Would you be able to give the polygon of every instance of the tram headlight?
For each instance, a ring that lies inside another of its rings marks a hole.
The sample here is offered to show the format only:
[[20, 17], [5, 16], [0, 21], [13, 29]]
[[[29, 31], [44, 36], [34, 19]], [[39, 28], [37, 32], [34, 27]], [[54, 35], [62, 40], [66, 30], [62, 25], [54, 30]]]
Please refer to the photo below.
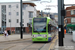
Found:
[[35, 37], [35, 35], [32, 36]]
[[44, 35], [44, 37], [47, 37], [47, 35]]
[[36, 37], [36, 35], [33, 35], [33, 37]]
[[51, 34], [47, 35], [50, 36], [51, 36]]

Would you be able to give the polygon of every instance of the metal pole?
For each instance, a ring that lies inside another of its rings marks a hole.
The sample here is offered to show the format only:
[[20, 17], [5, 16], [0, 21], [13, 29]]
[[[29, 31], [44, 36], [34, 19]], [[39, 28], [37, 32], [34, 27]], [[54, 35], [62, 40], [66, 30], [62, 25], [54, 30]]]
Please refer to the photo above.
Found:
[[[11, 31], [11, 13], [10, 15], [10, 33]], [[11, 12], [11, 7], [10, 9], [10, 14]]]
[[41, 9], [41, 15], [43, 18], [43, 11]]
[[20, 24], [21, 28], [21, 39], [23, 39], [23, 33], [22, 29], [23, 31], [22, 24], [22, 0], [20, 0], [20, 8], [21, 20]]
[[[15, 22], [16, 20], [16, 11], [14, 9], [15, 17]], [[16, 22], [15, 24], [15, 35], [16, 33]]]
[[59, 43], [58, 44], [59, 46], [63, 46], [63, 36], [61, 35], [63, 35], [62, 31], [63, 33], [62, 28], [63, 30], [62, 19], [61, 13], [62, 7], [62, 0], [58, 0], [58, 24], [59, 30], [58, 34], [59, 38]]
[[[64, 16], [62, 16], [62, 23], [63, 27], [62, 31], [63, 37], [64, 39]], [[62, 10], [64, 10], [64, 0], [62, 0]]]

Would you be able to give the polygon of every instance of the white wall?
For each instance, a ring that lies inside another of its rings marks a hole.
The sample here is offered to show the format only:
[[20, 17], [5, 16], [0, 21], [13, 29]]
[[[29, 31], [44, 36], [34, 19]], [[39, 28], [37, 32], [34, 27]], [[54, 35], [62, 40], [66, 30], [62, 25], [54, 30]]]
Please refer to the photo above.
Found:
[[[20, 4], [19, 3], [15, 3], [15, 4], [11, 3], [12, 4], [7, 4], [7, 12], [6, 10], [7, 16], [7, 25], [6, 23], [7, 27], [10, 27], [11, 24], [11, 27], [16, 27], [14, 26], [19, 27], [20, 27], [20, 8]], [[16, 15], [16, 12], [19, 12], [19, 16]], [[16, 19], [19, 19], [19, 23], [16, 22]], [[18, 5], [19, 7], [19, 8], [16, 8], [16, 5]], [[8, 7], [8, 5], [11, 5], [11, 8]], [[9, 19], [11, 19], [11, 23], [10, 24]], [[11, 15], [9, 15], [9, 12], [11, 12]]]
[[0, 6], [0, 29], [1, 27], [1, 4]]
[[[11, 18], [11, 27], [20, 27], [20, 3], [18, 2], [16, 3], [3, 3], [0, 5], [6, 5], [6, 27], [10, 27], [10, 21], [9, 23], [10, 16]], [[27, 27], [27, 23], [29, 23], [29, 18], [30, 20], [29, 16], [29, 12], [32, 11], [33, 12], [33, 16], [36, 17], [36, 12], [35, 8], [29, 5], [29, 7], [28, 5], [26, 9], [23, 9], [24, 14], [23, 15], [24, 23], [24, 27]], [[19, 12], [19, 16], [16, 16], [16, 12]], [[16, 8], [16, 5], [19, 5], [19, 8]], [[17, 23], [17, 19], [19, 19], [19, 23]], [[11, 8], [7, 7], [10, 5], [11, 5]], [[11, 12], [11, 15], [9, 15], [9, 12]], [[0, 11], [1, 11], [1, 10], [0, 9]], [[1, 14], [1, 13], [0, 12], [0, 14]], [[1, 19], [1, 16], [0, 18]], [[32, 18], [31, 17], [31, 19], [32, 19]], [[1, 21], [0, 22], [1, 23]], [[0, 25], [1, 25], [1, 24], [0, 24]]]
[[29, 12], [33, 12], [33, 17], [36, 17], [37, 13], [36, 15], [36, 11], [34, 7], [28, 5], [26, 8], [27, 9], [22, 11], [24, 12], [23, 18], [25, 19], [24, 22], [24, 27], [27, 27], [27, 23], [29, 23], [29, 19], [33, 19], [31, 18], [29, 18]]
[[58, 21], [58, 17], [55, 17], [56, 21]]

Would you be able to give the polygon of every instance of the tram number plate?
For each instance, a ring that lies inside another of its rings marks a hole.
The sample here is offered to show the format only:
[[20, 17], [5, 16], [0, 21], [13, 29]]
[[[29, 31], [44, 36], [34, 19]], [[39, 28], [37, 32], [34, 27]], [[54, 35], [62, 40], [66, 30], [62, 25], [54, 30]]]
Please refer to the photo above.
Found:
[[42, 35], [37, 35], [40, 36]]

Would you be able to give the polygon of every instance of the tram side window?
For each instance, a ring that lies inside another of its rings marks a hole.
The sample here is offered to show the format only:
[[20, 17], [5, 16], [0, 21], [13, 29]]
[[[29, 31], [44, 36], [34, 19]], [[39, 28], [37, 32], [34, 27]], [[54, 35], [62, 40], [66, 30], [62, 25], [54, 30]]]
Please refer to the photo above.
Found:
[[50, 24], [48, 24], [48, 31], [50, 35], [51, 28]]
[[54, 28], [55, 27], [51, 26], [51, 32], [54, 32]]

